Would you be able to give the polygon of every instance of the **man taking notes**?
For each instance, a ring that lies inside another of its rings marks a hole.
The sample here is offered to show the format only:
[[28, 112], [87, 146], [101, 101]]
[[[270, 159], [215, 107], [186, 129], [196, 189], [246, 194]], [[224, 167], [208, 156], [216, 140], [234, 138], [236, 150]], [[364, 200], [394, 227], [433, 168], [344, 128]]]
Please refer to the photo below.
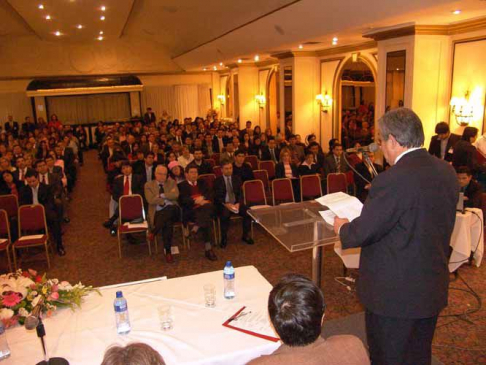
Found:
[[423, 148], [424, 134], [421, 121], [413, 111], [405, 108], [399, 108], [385, 114], [379, 121], [379, 141], [385, 158], [392, 167], [374, 179], [360, 217], [350, 223], [345, 219], [335, 218], [334, 229], [340, 236], [343, 249], [361, 247], [360, 274], [357, 289], [359, 298], [366, 310], [366, 331], [372, 364], [398, 364], [423, 365], [431, 363], [431, 346], [439, 312], [447, 305], [449, 279], [448, 262], [449, 244], [455, 221], [455, 210], [459, 192], [459, 186], [453, 168], [447, 163], [432, 156]]

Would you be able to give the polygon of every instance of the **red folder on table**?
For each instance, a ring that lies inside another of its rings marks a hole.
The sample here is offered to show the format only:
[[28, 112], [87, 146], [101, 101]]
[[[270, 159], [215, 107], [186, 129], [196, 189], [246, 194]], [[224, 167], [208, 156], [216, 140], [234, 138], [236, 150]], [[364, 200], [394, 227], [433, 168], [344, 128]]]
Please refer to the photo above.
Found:
[[231, 325], [231, 322], [235, 320], [238, 316], [246, 307], [244, 306], [239, 310], [225, 322], [224, 321], [223, 326], [251, 335], [257, 337], [270, 341], [275, 342], [277, 342], [281, 340], [278, 338], [262, 334], [251, 331], [236, 327]]

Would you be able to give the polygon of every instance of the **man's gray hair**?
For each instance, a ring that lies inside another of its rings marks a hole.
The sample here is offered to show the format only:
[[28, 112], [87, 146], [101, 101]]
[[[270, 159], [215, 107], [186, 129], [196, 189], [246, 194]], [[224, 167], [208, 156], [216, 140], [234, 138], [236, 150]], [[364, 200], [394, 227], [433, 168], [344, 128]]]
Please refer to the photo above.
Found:
[[424, 143], [424, 135], [423, 126], [421, 121], [417, 114], [410, 109], [406, 108], [398, 108], [388, 112], [379, 119], [378, 124], [380, 133], [382, 140], [387, 141], [392, 134], [400, 146], [409, 148], [422, 147]]

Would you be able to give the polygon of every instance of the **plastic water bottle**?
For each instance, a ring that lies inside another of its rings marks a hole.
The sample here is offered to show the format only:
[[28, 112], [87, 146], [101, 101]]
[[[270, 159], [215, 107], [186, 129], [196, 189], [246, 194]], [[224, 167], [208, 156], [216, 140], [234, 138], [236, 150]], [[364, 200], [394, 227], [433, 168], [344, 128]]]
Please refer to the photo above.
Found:
[[116, 291], [116, 297], [114, 301], [114, 306], [116, 322], [117, 332], [119, 334], [128, 334], [131, 329], [129, 318], [129, 314], [126, 300], [123, 296], [122, 291]]
[[233, 299], [235, 296], [235, 270], [233, 266], [232, 265], [231, 261], [227, 261], [223, 271], [224, 275], [224, 297], [227, 299]]
[[2, 321], [0, 321], [0, 361], [9, 357], [10, 357], [11, 352], [9, 346], [8, 347], [7, 337], [5, 332], [5, 328]]

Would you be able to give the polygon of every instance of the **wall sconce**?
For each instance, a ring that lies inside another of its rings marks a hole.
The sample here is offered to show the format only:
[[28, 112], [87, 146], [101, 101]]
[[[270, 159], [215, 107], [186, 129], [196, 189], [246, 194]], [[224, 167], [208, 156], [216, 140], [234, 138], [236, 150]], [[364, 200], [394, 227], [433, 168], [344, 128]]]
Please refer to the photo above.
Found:
[[225, 95], [221, 94], [217, 96], [217, 98], [222, 106], [223, 104], [224, 106], [226, 99]]
[[358, 58], [360, 53], [359, 52], [357, 53], [352, 53], [352, 62], [354, 63], [358, 62]]
[[474, 114], [474, 105], [469, 98], [471, 92], [467, 91], [464, 97], [452, 97], [450, 103], [452, 113], [455, 117], [456, 121], [459, 125], [468, 125], [472, 121]]
[[263, 93], [259, 95], [254, 96], [257, 102], [258, 103], [260, 108], [264, 108], [264, 107], [266, 103], [266, 99], [264, 94]]
[[322, 112], [327, 113], [332, 105], [332, 99], [326, 92], [325, 95], [320, 94], [316, 96], [316, 100], [318, 104], [319, 105], [320, 105]]

